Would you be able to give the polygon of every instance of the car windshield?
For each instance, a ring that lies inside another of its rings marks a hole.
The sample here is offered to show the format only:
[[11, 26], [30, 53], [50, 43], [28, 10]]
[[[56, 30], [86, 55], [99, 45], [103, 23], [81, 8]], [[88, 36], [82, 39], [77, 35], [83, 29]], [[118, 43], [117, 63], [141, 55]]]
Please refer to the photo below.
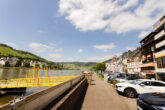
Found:
[[141, 80], [131, 80], [133, 81], [129, 81], [128, 83], [135, 84], [135, 85], [141, 82]]

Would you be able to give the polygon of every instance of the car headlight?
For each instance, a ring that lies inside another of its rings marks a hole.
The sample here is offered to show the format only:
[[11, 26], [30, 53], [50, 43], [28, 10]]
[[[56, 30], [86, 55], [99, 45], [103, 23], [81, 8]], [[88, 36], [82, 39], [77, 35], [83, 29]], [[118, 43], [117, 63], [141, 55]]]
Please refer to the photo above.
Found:
[[151, 106], [156, 110], [165, 110], [165, 106]]

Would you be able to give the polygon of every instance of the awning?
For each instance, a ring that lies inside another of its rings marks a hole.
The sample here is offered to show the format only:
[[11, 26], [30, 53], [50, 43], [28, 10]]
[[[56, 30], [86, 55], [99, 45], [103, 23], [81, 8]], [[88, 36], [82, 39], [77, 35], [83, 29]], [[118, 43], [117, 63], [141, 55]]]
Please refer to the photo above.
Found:
[[140, 68], [145, 67], [154, 67], [154, 63], [149, 63], [145, 64], [139, 65]]

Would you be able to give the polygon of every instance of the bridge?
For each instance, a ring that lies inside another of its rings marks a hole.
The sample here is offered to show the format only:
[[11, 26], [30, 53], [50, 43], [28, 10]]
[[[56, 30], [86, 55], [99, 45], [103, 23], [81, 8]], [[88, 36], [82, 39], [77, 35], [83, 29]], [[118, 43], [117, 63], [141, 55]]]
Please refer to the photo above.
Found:
[[[4, 89], [7, 88], [19, 88], [34, 87], [39, 87], [50, 86], [54, 86], [66, 81], [76, 78], [78, 76], [50, 76], [50, 68], [36, 68], [34, 67], [33, 71], [30, 71], [26, 73], [26, 78], [9, 79], [7, 80], [0, 80], [0, 88]], [[42, 77], [40, 77], [40, 75], [38, 74], [40, 74], [39, 70], [46, 70], [46, 76]], [[37, 77], [35, 77], [36, 75], [36, 70], [38, 75]]]

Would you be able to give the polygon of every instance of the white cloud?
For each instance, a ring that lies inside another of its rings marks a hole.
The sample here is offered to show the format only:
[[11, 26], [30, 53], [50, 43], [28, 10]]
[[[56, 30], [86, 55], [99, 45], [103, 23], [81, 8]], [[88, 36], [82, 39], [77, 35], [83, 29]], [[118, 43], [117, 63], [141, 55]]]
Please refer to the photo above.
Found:
[[93, 47], [95, 48], [106, 52], [107, 51], [110, 49], [111, 49], [115, 48], [115, 44], [114, 43], [110, 43], [106, 45], [94, 45]]
[[48, 54], [48, 58], [51, 59], [61, 59], [63, 56], [60, 54]]
[[44, 30], [39, 30], [37, 32], [39, 33], [43, 33], [44, 34], [48, 32]]
[[126, 47], [127, 52], [129, 50], [131, 50], [132, 51], [136, 49], [136, 47]]
[[77, 49], [79, 50], [76, 52], [81, 53], [83, 52], [83, 49]]
[[51, 61], [58, 62], [71, 62], [75, 61], [84, 62], [102, 62], [112, 58], [114, 55], [118, 55], [116, 56], [122, 55], [118, 53], [114, 54], [107, 55], [97, 56], [90, 57], [84, 58], [75, 58], [66, 56], [62, 54], [57, 54], [51, 53], [53, 54], [48, 54], [46, 58]]
[[64, 50], [61, 48], [57, 48], [59, 49], [55, 49], [55, 52], [62, 52]]
[[112, 55], [104, 55], [102, 56], [96, 56], [87, 58], [87, 61], [96, 62], [101, 62], [112, 58], [114, 56]]
[[78, 59], [78, 61], [85, 62], [102, 62], [112, 58], [114, 55], [118, 55], [116, 56], [122, 55], [118, 53], [115, 54], [104, 55], [100, 56], [95, 56], [86, 58], [82, 58]]
[[32, 42], [34, 43], [30, 43], [28, 46], [32, 51], [38, 53], [42, 53], [48, 50], [48, 49], [52, 49], [53, 48], [49, 46], [41, 43]]
[[73, 61], [73, 59], [69, 57], [67, 57], [61, 54], [48, 54], [47, 57], [47, 59], [55, 62], [66, 62]]
[[15, 48], [18, 46], [14, 43], [10, 42], [5, 44], [7, 44], [7, 45], [12, 47]]
[[145, 31], [141, 32], [138, 36], [138, 38], [142, 38], [146, 37], [149, 33], [149, 31]]
[[146, 30], [151, 29], [153, 24], [165, 13], [165, 7], [164, 9], [165, 0], [159, 0], [159, 2], [156, 0], [146, 0], [142, 1], [138, 0], [60, 0], [59, 3], [59, 13], [66, 16], [65, 17], [65, 18], [70, 21], [73, 26], [78, 29], [82, 31], [97, 30], [103, 29], [107, 32], [111, 32], [122, 33], [131, 31], [136, 30]]

